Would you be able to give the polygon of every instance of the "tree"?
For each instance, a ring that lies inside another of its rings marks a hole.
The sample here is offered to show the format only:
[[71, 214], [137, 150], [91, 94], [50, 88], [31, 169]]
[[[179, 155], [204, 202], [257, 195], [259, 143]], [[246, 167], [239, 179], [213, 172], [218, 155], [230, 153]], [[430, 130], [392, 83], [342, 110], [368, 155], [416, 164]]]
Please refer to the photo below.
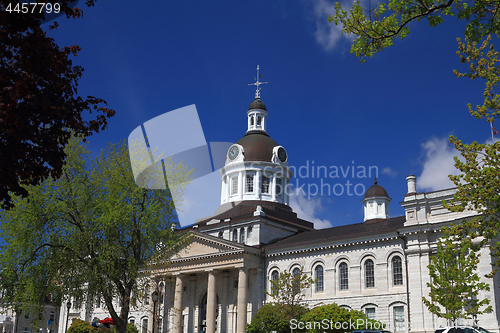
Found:
[[[89, 95], [85, 99], [77, 95], [78, 80], [82, 75], [84, 69], [79, 66], [73, 66], [71, 56], [75, 56], [80, 49], [77, 45], [61, 48], [48, 36], [41, 26], [45, 17], [44, 11], [36, 10], [30, 4], [28, 13], [14, 10], [21, 1], [9, 0], [0, 0], [0, 195], [0, 206], [5, 209], [13, 206], [10, 192], [25, 197], [29, 194], [23, 185], [36, 185], [48, 177], [57, 178], [61, 176], [65, 157], [64, 149], [73, 133], [80, 136], [87, 137], [107, 127], [107, 119], [116, 112], [103, 106], [106, 101]], [[70, 8], [71, 0], [60, 0], [60, 9], [69, 17], [77, 18], [83, 15], [79, 8]], [[94, 112], [101, 113], [93, 119], [84, 120], [83, 115]], [[93, 6], [96, 0], [86, 0], [87, 6]], [[50, 28], [58, 27], [56, 21]]]
[[372, 7], [370, 1], [368, 10], [361, 7], [360, 1], [356, 1], [348, 12], [344, 10], [340, 4], [336, 3], [336, 14], [329, 16], [329, 21], [337, 24], [342, 24], [342, 33], [356, 35], [350, 51], [362, 60], [367, 56], [372, 57], [378, 52], [387, 47], [392, 46], [395, 38], [404, 39], [409, 33], [409, 24], [414, 21], [420, 21], [425, 18], [433, 28], [443, 22], [445, 16], [456, 16], [467, 21], [466, 28], [464, 32], [466, 38], [476, 42], [493, 33], [497, 34], [500, 27], [500, 22], [496, 14], [500, 2], [496, 0], [478, 0], [471, 2], [460, 0], [411, 0], [407, 1], [391, 0], [387, 2], [380, 2]]
[[304, 291], [310, 288], [315, 281], [303, 272], [303, 266], [300, 269], [296, 268], [291, 272], [285, 270], [279, 274], [278, 280], [271, 281], [271, 291], [265, 293], [273, 298], [273, 303], [284, 307], [284, 311], [288, 313], [291, 318], [298, 318], [298, 315], [307, 304], [304, 300]]
[[[498, 53], [490, 42], [492, 35], [500, 36], [500, 21], [497, 14], [500, 4], [499, 0], [476, 0], [472, 2], [461, 0], [416, 0], [404, 1], [392, 0], [387, 3], [383, 2], [364, 10], [357, 1], [347, 13], [340, 4], [336, 2], [336, 14], [329, 16], [330, 21], [343, 26], [343, 33], [354, 34], [355, 38], [350, 51], [363, 61], [365, 56], [373, 57], [376, 53], [393, 44], [395, 38], [405, 39], [409, 32], [409, 23], [426, 19], [431, 26], [436, 26], [443, 22], [445, 16], [456, 16], [460, 19], [467, 21], [464, 33], [464, 41], [458, 40], [458, 55], [462, 63], [468, 64], [469, 73], [454, 72], [458, 78], [465, 77], [485, 80], [484, 99], [482, 104], [475, 107], [468, 105], [469, 113], [477, 119], [486, 120], [493, 127], [493, 123], [500, 115], [500, 97], [498, 86], [500, 79], [500, 71]], [[500, 258], [500, 243], [497, 239], [500, 222], [500, 162], [499, 158], [500, 146], [498, 142], [491, 144], [480, 144], [476, 142], [467, 145], [452, 135], [450, 141], [462, 155], [463, 161], [455, 157], [455, 167], [462, 173], [457, 176], [448, 176], [458, 188], [452, 203], [442, 203], [446, 208], [456, 212], [462, 211], [467, 208], [475, 210], [480, 214], [472, 220], [468, 220], [450, 229], [451, 234], [457, 237], [458, 246], [471, 246], [475, 252], [481, 246], [489, 245], [492, 258]], [[489, 277], [496, 271], [499, 264], [497, 260]]]
[[335, 303], [318, 306], [302, 316], [302, 322], [307, 325], [306, 323], [313, 323], [308, 325], [315, 325], [314, 323], [321, 323], [314, 327], [307, 329], [307, 332], [316, 333], [343, 333], [353, 329], [357, 330], [370, 329], [383, 329], [385, 325], [373, 319], [368, 319], [363, 312], [355, 310], [350, 310], [340, 307]]
[[247, 325], [247, 332], [254, 333], [261, 333], [273, 331], [281, 333], [287, 333], [292, 331], [290, 327], [290, 320], [299, 318], [308, 311], [304, 299], [304, 291], [309, 288], [315, 281], [306, 275], [302, 267], [294, 269], [293, 273], [286, 271], [281, 272], [276, 280], [271, 280], [271, 290], [265, 293], [272, 298], [272, 302], [261, 307], [252, 319], [251, 324]]
[[[132, 173], [127, 144], [109, 145], [96, 159], [89, 159], [87, 150], [80, 139], [72, 139], [66, 149], [67, 161], [63, 169], [62, 177], [56, 180], [50, 178], [37, 186], [28, 186], [29, 198], [14, 197], [15, 208], [0, 212], [0, 221], [5, 243], [0, 250], [0, 289], [5, 290], [4, 302], [31, 310], [42, 307], [44, 296], [51, 294], [57, 303], [70, 296], [81, 302], [102, 297], [119, 333], [125, 333], [130, 305], [136, 303], [140, 290], [140, 281], [147, 279], [148, 263], [171, 250], [175, 250], [178, 240], [174, 233], [174, 204], [169, 191], [148, 190], [136, 186]], [[115, 295], [120, 298], [122, 304], [119, 309], [114, 304]], [[178, 177], [184, 182], [189, 175], [181, 168], [182, 175]]]
[[[456, 238], [450, 235], [450, 229], [444, 228], [445, 237], [437, 243], [437, 255], [431, 257], [431, 264], [428, 266], [431, 279], [431, 282], [426, 284], [430, 288], [429, 299], [423, 297], [423, 301], [431, 313], [448, 320], [450, 324], [456, 325], [459, 318], [469, 319], [474, 318], [483, 313], [492, 311], [488, 298], [480, 301], [477, 297], [480, 290], [489, 290], [489, 284], [480, 281], [480, 278], [477, 273], [477, 265], [479, 262], [479, 256], [476, 251], [471, 250], [472, 246], [457, 246], [456, 242]], [[481, 310], [482, 306], [487, 306], [485, 309]]]
[[[269, 303], [262, 306], [254, 315], [250, 324], [246, 328], [247, 333], [266, 333], [274, 331], [278, 333], [287, 333], [291, 332], [290, 323], [294, 317], [291, 317], [285, 306], [278, 304]], [[296, 309], [297, 310], [295, 319], [299, 318], [308, 311], [304, 306]]]

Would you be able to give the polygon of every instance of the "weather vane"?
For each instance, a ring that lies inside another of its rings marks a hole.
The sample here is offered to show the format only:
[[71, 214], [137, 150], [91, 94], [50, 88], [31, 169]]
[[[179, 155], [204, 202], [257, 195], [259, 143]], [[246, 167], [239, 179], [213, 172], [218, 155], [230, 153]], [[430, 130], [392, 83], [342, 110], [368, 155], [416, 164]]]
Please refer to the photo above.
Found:
[[269, 82], [260, 82], [259, 80], [260, 76], [259, 71], [260, 68], [258, 64], [257, 66], [257, 73], [256, 82], [248, 85], [255, 85], [256, 87], [255, 97], [256, 99], [260, 98], [260, 89], [261, 91], [260, 85], [267, 83]]

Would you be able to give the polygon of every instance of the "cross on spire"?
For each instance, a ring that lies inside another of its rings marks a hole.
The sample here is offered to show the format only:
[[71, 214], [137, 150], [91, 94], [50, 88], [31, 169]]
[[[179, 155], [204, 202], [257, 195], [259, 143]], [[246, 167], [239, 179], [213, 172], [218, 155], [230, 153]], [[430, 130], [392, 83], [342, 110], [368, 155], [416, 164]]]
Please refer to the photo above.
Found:
[[260, 85], [267, 83], [269, 82], [260, 82], [259, 80], [260, 76], [259, 71], [260, 68], [258, 64], [257, 66], [257, 73], [256, 82], [248, 85], [255, 85], [256, 87], [255, 97], [256, 99], [260, 98], [260, 89], [261, 91]]

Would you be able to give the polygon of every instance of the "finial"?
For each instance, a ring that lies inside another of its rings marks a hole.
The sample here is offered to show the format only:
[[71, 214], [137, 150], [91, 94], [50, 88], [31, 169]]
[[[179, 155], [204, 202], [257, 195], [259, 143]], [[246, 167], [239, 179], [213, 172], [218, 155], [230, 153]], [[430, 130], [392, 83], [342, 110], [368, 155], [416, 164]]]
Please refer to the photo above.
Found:
[[260, 82], [259, 80], [260, 76], [259, 72], [260, 68], [258, 64], [257, 67], [257, 73], [256, 82], [248, 85], [255, 85], [256, 87], [255, 97], [256, 99], [260, 98], [260, 85], [262, 84], [269, 83], [267, 82]]
[[374, 183], [375, 185], [378, 184], [377, 179], [377, 177], [375, 177]]

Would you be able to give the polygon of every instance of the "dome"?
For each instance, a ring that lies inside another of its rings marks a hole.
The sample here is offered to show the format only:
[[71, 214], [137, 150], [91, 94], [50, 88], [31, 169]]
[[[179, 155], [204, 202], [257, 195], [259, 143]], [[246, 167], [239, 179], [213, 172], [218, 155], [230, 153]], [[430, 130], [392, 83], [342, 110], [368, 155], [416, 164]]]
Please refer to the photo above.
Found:
[[374, 197], [385, 197], [389, 198], [387, 191], [381, 186], [377, 184], [377, 180], [375, 177], [375, 180], [374, 185], [373, 185], [367, 190], [365, 194], [364, 199]]
[[267, 111], [267, 110], [264, 104], [260, 98], [257, 98], [253, 100], [249, 106], [249, 110], [256, 109], [262, 109]]
[[260, 161], [271, 162], [273, 154], [273, 148], [279, 144], [271, 138], [270, 138], [268, 134], [262, 131], [248, 131], [243, 138], [239, 139], [236, 143], [241, 145], [244, 149], [245, 161]]

